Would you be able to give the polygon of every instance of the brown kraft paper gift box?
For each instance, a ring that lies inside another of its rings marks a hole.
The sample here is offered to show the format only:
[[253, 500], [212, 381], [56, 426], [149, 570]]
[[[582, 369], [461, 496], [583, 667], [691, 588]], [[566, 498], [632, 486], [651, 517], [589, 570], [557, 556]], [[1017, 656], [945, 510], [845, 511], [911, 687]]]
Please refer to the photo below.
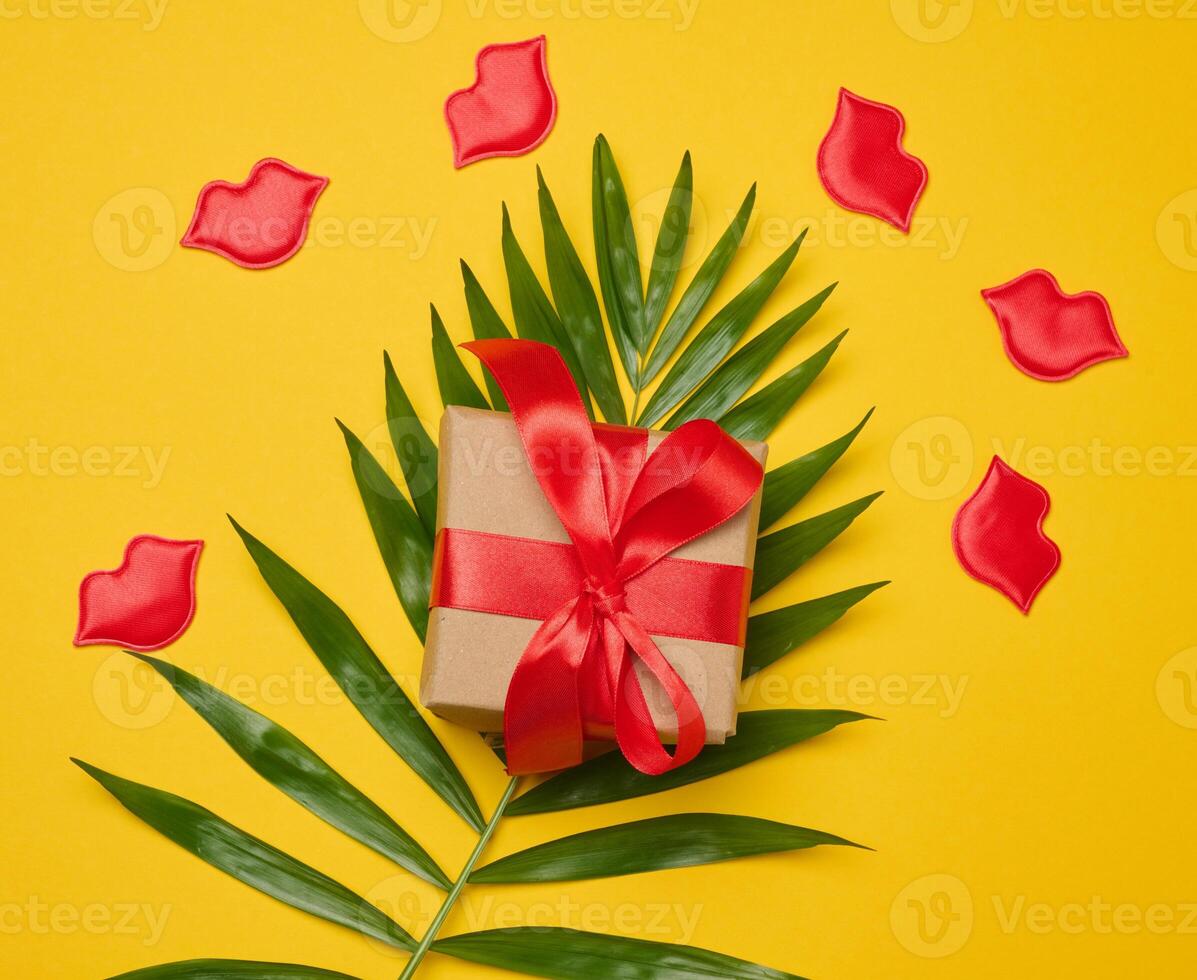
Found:
[[[511, 415], [451, 405], [445, 409], [440, 430], [437, 529], [450, 528], [565, 543], [570, 540], [536, 480]], [[468, 610], [434, 606], [430, 613], [420, 690], [420, 702], [439, 717], [483, 733], [502, 732], [505, 701], [511, 674], [541, 621]], [[707, 744], [720, 744], [736, 730], [737, 698], [743, 658], [743, 647], [698, 640], [654, 635], [654, 641], [692, 691], [705, 717]], [[753, 568], [761, 495], [759, 489], [750, 504], [721, 526], [672, 552], [670, 556]], [[654, 677], [637, 663], [641, 684], [662, 741], [671, 742], [677, 735], [670, 702]], [[759, 442], [742, 442], [748, 452], [764, 466], [768, 446]], [[650, 454], [668, 433], [648, 431], [648, 450]]]

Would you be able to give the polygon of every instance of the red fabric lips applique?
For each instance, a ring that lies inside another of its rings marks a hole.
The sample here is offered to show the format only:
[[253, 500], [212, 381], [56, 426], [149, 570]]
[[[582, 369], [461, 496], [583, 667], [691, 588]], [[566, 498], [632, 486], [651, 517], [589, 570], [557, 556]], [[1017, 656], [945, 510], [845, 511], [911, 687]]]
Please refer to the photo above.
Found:
[[841, 207], [882, 219], [907, 233], [914, 210], [928, 180], [928, 169], [921, 160], [907, 152], [902, 145], [905, 123], [902, 113], [892, 106], [866, 99], [841, 87], [835, 117], [818, 150], [818, 172], [826, 191]]
[[279, 159], [267, 158], [255, 164], [245, 182], [236, 184], [221, 180], [212, 181], [201, 189], [191, 223], [180, 244], [211, 251], [244, 268], [263, 269], [279, 265], [294, 255], [302, 247], [316, 202], [329, 180], [304, 172]]
[[476, 58], [476, 81], [471, 87], [452, 93], [445, 103], [445, 116], [454, 146], [454, 163], [457, 169], [490, 157], [522, 155], [537, 147], [546, 139], [554, 124], [557, 110], [556, 96], [548, 75], [545, 37], [541, 36], [524, 42], [488, 45]]
[[1046, 270], [1034, 269], [1003, 285], [983, 290], [981, 294], [997, 319], [1006, 353], [1015, 366], [1031, 377], [1047, 381], [1064, 381], [1098, 362], [1127, 356], [1128, 352], [1117, 333], [1108, 301], [1099, 293], [1091, 291], [1069, 295], [1063, 292], [1054, 276]]
[[1057, 570], [1060, 562], [1060, 548], [1042, 531], [1042, 523], [1050, 507], [1050, 496], [1042, 486], [1018, 473], [995, 455], [980, 486], [957, 512], [952, 529], [953, 546], [959, 563], [970, 576], [995, 588], [1027, 614], [1037, 594]]
[[138, 651], [151, 651], [170, 645], [188, 628], [195, 614], [195, 579], [203, 542], [198, 540], [173, 540], [151, 535], [139, 535], [126, 545], [123, 562], [115, 571], [93, 571], [83, 579], [79, 592], [79, 620], [74, 642], [76, 646], [95, 645], [115, 645]]

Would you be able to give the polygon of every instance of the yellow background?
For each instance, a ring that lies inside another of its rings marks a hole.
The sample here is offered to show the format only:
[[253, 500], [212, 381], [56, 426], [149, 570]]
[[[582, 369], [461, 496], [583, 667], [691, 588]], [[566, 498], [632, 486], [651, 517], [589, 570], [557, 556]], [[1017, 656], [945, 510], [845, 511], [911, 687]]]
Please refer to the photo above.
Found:
[[[148, 964], [205, 955], [314, 963], [377, 980], [399, 974], [403, 959], [246, 889], [148, 830], [67, 762], [68, 754], [192, 798], [333, 875], [420, 930], [437, 896], [263, 784], [194, 715], [96, 648], [72, 649], [77, 584], [86, 571], [118, 565], [124, 542], [140, 531], [205, 539], [196, 622], [168, 655], [291, 727], [400, 819], [450, 872], [462, 865], [473, 838], [343, 702], [310, 685], [317, 664], [260, 580], [223, 516], [228, 511], [327, 589], [409, 687], [421, 652], [389, 587], [353, 486], [334, 413], [377, 445], [384, 347], [428, 418], [437, 418], [426, 309], [434, 299], [457, 340], [467, 337], [457, 258], [466, 257], [506, 313], [498, 235], [502, 199], [538, 269], [534, 167], [541, 164], [589, 265], [589, 146], [600, 129], [610, 138], [634, 200], [659, 211], [683, 150], [693, 151], [701, 214], [721, 228], [752, 180], [760, 180], [758, 216], [717, 304], [784, 248], [784, 228], [811, 224], [811, 238], [757, 326], [836, 279], [839, 290], [785, 353], [787, 366], [850, 327], [837, 358], [774, 438], [775, 460], [821, 445], [879, 406], [851, 453], [798, 509], [806, 517], [878, 488], [887, 495], [768, 604], [783, 604], [883, 577], [895, 582], [771, 673], [799, 698], [756, 690], [748, 707], [835, 704], [883, 716], [714, 781], [639, 801], [504, 824], [494, 855], [579, 830], [671, 811], [739, 811], [828, 830], [877, 847], [877, 853], [831, 849], [619, 880], [471, 892], [446, 931], [555, 919], [542, 905], [567, 897], [566, 924], [690, 942], [822, 979], [1189, 976], [1194, 942], [1184, 908], [1197, 900], [1192, 767], [1197, 709], [1182, 687], [1192, 645], [1193, 465], [1194, 255], [1184, 249], [1197, 172], [1191, 117], [1195, 11], [1169, 3], [979, 1], [918, 12], [913, 3], [639, 2], [433, 0], [413, 38], [386, 40], [380, 5], [170, 1], [156, 26], [144, 7], [4, 0], [1, 230], [4, 337], [5, 680], [0, 689], [4, 752], [0, 959], [5, 977], [97, 978]], [[1046, 527], [1065, 559], [1028, 617], [959, 570], [948, 544], [951, 516], [982, 474], [996, 444], [1053, 495]], [[197, 190], [211, 178], [241, 179], [265, 155], [332, 177], [316, 212], [322, 235], [282, 268], [250, 273], [207, 253], [167, 247], [187, 226]], [[908, 148], [929, 163], [920, 245], [832, 207], [813, 167], [841, 85], [905, 111]], [[1100, 289], [1132, 354], [1056, 386], [1031, 380], [1011, 367], [978, 291], [1042, 264], [1070, 291]], [[479, 47], [544, 32], [561, 109], [554, 133], [533, 155], [454, 170], [440, 105], [471, 80]], [[170, 451], [157, 483], [142, 452], [129, 476], [38, 460], [36, 446]], [[434, 722], [488, 811], [505, 780], [475, 735]], [[113, 213], [151, 206], [150, 243], [142, 258], [120, 253]], [[1176, 919], [1156, 932], [1091, 921], [1093, 899]], [[122, 928], [102, 916], [144, 903], [168, 918], [157, 940], [140, 912]], [[499, 974], [431, 956], [422, 976], [474, 978]], [[926, 676], [965, 690], [956, 706], [937, 687], [919, 697]], [[1042, 902], [1044, 918], [1007, 918]], [[1153, 471], [1132, 459], [1157, 446]], [[702, 252], [714, 241], [695, 212]]]

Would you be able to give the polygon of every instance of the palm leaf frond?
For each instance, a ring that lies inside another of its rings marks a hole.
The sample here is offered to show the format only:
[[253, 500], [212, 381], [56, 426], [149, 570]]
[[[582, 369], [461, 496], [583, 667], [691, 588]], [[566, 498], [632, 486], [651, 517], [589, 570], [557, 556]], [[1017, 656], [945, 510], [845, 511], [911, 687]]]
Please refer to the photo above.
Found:
[[687, 150], [683, 158], [660, 223], [644, 304], [647, 336], [651, 340], [660, 324], [675, 286], [680, 270], [688, 237], [693, 201], [693, 174], [691, 156]]
[[844, 531], [882, 492], [876, 492], [815, 517], [806, 520], [759, 538], [752, 582], [752, 599], [757, 599], [782, 582]]
[[447, 891], [451, 881], [419, 843], [378, 806], [287, 729], [184, 670], [147, 655], [130, 654], [155, 669], [197, 714], [260, 776], [321, 819], [428, 882]]
[[290, 906], [354, 930], [393, 947], [410, 950], [416, 946], [414, 939], [397, 923], [337, 881], [233, 825], [188, 799], [113, 775], [75, 758], [71, 760], [115, 797], [121, 805], [158, 832], [226, 874]]
[[637, 771], [618, 753], [608, 753], [553, 776], [513, 801], [506, 810], [509, 816], [520, 816], [578, 808], [629, 799], [662, 792], [729, 772], [829, 731], [843, 724], [863, 720], [869, 717], [852, 711], [803, 709], [779, 709], [741, 713], [738, 720], [737, 733], [721, 745], [709, 745], [692, 762], [660, 776], [647, 776]]
[[606, 421], [617, 424], [626, 423], [623, 399], [617, 383], [604, 325], [593, 286], [565, 229], [555, 203], [539, 168], [537, 168], [538, 192], [548, 278], [564, 332], [571, 342], [585, 379]]
[[437, 448], [428, 435], [396, 373], [389, 354], [384, 351], [384, 383], [388, 429], [394, 450], [414, 506], [429, 537], [435, 534], [438, 484], [437, 474], [438, 458]]
[[859, 846], [842, 838], [806, 828], [748, 816], [707, 813], [685, 813], [652, 818], [581, 833], [542, 844], [492, 862], [470, 874], [471, 883], [514, 883], [574, 881], [696, 866], [763, 854], [797, 850], [823, 845]]
[[856, 438], [873, 413], [871, 408], [857, 425], [846, 434], [819, 448], [766, 473], [763, 485], [759, 530], [766, 530], [783, 517], [798, 504], [839, 459]]
[[390, 477], [353, 432], [337, 419], [349, 453], [352, 472], [377, 544], [396, 593], [407, 617], [422, 642], [426, 635], [431, 581], [432, 543], [430, 535]]
[[287, 611], [321, 663], [383, 740], [447, 803], [473, 827], [480, 831], [485, 825], [478, 805], [464, 778], [418, 710], [390, 674], [345, 613], [320, 590], [234, 520], [234, 526], [266, 582]]
[[740, 245], [755, 203], [757, 186], [753, 183], [737, 213], [702, 264], [673, 311], [648, 357], [640, 378], [642, 387], [650, 383], [675, 353], [705, 308], [709, 298], [721, 281]]
[[303, 965], [220, 959], [195, 959], [140, 969], [110, 978], [110, 980], [359, 980], [347, 974]]
[[441, 940], [433, 945], [434, 951], [471, 962], [498, 967], [552, 980], [681, 980], [685, 978], [717, 978], [721, 980], [803, 980], [796, 975], [772, 969], [720, 953], [694, 947], [549, 927], [516, 927], [471, 933]]
[[765, 302], [779, 284], [793, 262], [806, 232], [805, 228], [797, 240], [763, 272], [716, 314], [698, 333], [667, 373], [637, 420], [638, 425], [651, 427], [661, 420], [685, 398], [714, 370], [742, 337]]

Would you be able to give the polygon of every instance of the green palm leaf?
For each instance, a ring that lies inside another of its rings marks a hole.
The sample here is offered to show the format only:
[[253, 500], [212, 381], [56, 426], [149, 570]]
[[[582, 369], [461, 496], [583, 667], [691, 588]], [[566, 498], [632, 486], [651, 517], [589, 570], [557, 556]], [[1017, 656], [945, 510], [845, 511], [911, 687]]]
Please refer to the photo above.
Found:
[[808, 519], [762, 537], [758, 541], [753, 576], [751, 598], [755, 600], [782, 582], [847, 528], [882, 492], [877, 492], [815, 517]]
[[157, 831], [217, 869], [286, 904], [401, 949], [413, 950], [415, 940], [398, 924], [350, 890], [324, 874], [225, 821], [212, 812], [184, 798], [110, 774], [78, 759], [71, 760], [101, 785], [129, 811]]
[[397, 376], [388, 353], [384, 352], [384, 379], [388, 428], [393, 446], [409, 492], [422, 524], [430, 537], [435, 534], [438, 481], [437, 474], [438, 458], [437, 449], [425, 430]]
[[218, 959], [196, 959], [140, 969], [113, 977], [108, 980], [357, 980], [357, 978], [338, 972], [300, 965]]
[[848, 331], [843, 331], [823, 348], [733, 409], [720, 419], [721, 426], [733, 437], [746, 440], [764, 440], [770, 435], [785, 415], [823, 370]]
[[478, 832], [486, 825], [472, 792], [434, 733], [343, 611], [322, 592], [255, 537], [232, 521], [265, 581], [287, 611], [317, 657], [373, 728], [420, 777]]
[[722, 364], [686, 401], [669, 419], [663, 428], [672, 430], [688, 420], [697, 418], [720, 419], [761, 376], [788, 341], [818, 311], [835, 287], [835, 282], [808, 301], [784, 316]]
[[513, 232], [508, 211], [504, 204], [503, 211], [502, 246], [516, 331], [521, 338], [536, 340], [554, 346], [560, 353], [573, 378], [588, 413], [593, 420], [593, 413], [585, 374], [573, 343], [556, 311], [541, 286]]
[[303, 742], [286, 729], [190, 673], [146, 654], [130, 654], [155, 669], [216, 733], [259, 775], [318, 817], [430, 883], [447, 890], [452, 883], [423, 848], [384, 811], [339, 774]]
[[652, 381], [676, 351], [700, 315], [711, 295], [720, 282], [740, 244], [755, 202], [756, 186], [754, 182], [742, 203], [738, 212], [706, 258], [675, 308], [648, 358], [640, 379], [642, 388]]
[[575, 881], [702, 865], [750, 856], [802, 849], [822, 845], [860, 846], [836, 836], [809, 829], [748, 816], [706, 813], [685, 813], [647, 819], [572, 835], [518, 852], [473, 871], [470, 883], [511, 883]]
[[644, 307], [647, 333], [650, 339], [655, 335], [675, 286], [680, 269], [688, 236], [693, 199], [693, 178], [691, 157], [688, 150], [684, 155], [662, 218], [655, 246], [653, 260], [647, 287]]
[[732, 980], [803, 980], [797, 976], [705, 949], [552, 927], [518, 927], [471, 933], [438, 941], [433, 946], [434, 951], [464, 960], [555, 980], [697, 980], [701, 978], [728, 978]]
[[688, 395], [714, 370], [740, 339], [790, 267], [806, 233], [805, 228], [801, 235], [786, 251], [707, 323], [690, 343], [666, 375], [637, 420], [637, 425], [649, 427], [661, 420]]
[[645, 317], [642, 279], [637, 243], [626, 192], [607, 140], [600, 134], [594, 144], [592, 168], [592, 209], [598, 274], [605, 307], [630, 380], [635, 388], [639, 389], [637, 356], [646, 353], [650, 338]]
[[559, 316], [586, 378], [586, 382], [606, 420], [615, 424], [626, 424], [626, 416], [622, 397], [617, 383], [604, 325], [593, 286], [570, 239], [539, 167], [537, 171], [539, 204], [549, 282]]
[[828, 471], [852, 443], [873, 413], [871, 408], [853, 430], [835, 440], [807, 454], [766, 473], [763, 484], [759, 529], [763, 531], [778, 521], [798, 503]]
[[346, 426], [337, 420], [349, 452], [352, 471], [372, 530], [393, 586], [408, 619], [421, 642], [425, 639], [428, 621], [432, 563], [432, 543], [427, 531], [412, 508], [375, 458]]
[[[509, 339], [513, 336], [504, 323], [479, 282], [468, 265], [462, 260], [460, 264], [464, 285], [465, 296], [473, 334], [476, 339]], [[499, 386], [488, 372], [484, 372], [484, 378], [492, 404], [496, 411], [508, 411], [509, 407]]]
[[748, 677], [784, 656], [838, 620], [854, 605], [889, 582], [882, 581], [860, 586], [749, 618], [744, 656], [743, 677]]
[[833, 729], [841, 724], [862, 720], [869, 717], [855, 712], [838, 710], [785, 709], [741, 713], [738, 720], [737, 733], [721, 745], [708, 745], [697, 758], [683, 766], [659, 776], [647, 776], [637, 771], [618, 753], [608, 753], [553, 776], [513, 801], [507, 808], [507, 815], [518, 816], [557, 811], [624, 800], [656, 793], [686, 785], [728, 772]]
[[481, 409], [490, 409], [490, 405], [463, 363], [446, 330], [438, 311], [432, 305], [431, 310], [432, 332], [432, 347], [435, 369], [443, 405], [459, 405]]

